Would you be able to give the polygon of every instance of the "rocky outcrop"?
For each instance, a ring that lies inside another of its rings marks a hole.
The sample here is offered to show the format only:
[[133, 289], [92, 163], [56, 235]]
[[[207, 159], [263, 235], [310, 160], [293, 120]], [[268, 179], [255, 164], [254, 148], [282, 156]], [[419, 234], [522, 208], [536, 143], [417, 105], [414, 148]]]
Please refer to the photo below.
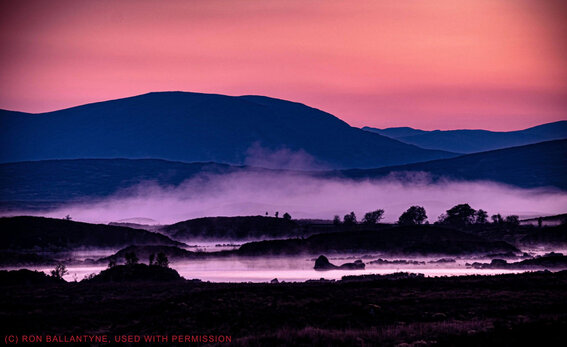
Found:
[[339, 266], [333, 264], [329, 262], [328, 258], [322, 255], [316, 259], [314, 269], [320, 271], [332, 270], [336, 269], [345, 270], [357, 270], [365, 268], [365, 264], [361, 260], [357, 260], [352, 263], [346, 263]]
[[365, 268], [365, 264], [361, 261], [363, 260], [356, 260], [355, 262], [351, 263], [346, 263], [339, 266], [339, 269], [348, 270], [356, 270], [363, 269]]
[[329, 262], [328, 258], [323, 255], [321, 255], [316, 259], [314, 269], [317, 270], [321, 271], [337, 269], [339, 267]]
[[567, 269], [567, 257], [560, 253], [553, 253], [553, 252], [545, 255], [536, 257], [532, 259], [527, 259], [522, 261], [509, 263], [503, 259], [494, 259], [489, 263], [481, 263], [477, 262], [470, 264], [465, 264], [470, 267], [480, 269]]

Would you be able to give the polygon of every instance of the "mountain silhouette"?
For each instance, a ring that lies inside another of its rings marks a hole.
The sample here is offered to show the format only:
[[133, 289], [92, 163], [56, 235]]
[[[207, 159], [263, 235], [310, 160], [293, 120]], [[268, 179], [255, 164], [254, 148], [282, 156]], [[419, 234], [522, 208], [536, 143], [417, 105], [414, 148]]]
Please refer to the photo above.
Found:
[[469, 130], [427, 131], [406, 127], [402, 127], [382, 129], [367, 127], [361, 129], [393, 138], [408, 144], [412, 144], [423, 148], [441, 150], [462, 153], [473, 153], [537, 143], [547, 141], [567, 138], [567, 121], [559, 121], [557, 122], [549, 123], [518, 131], [502, 132], [496, 132], [484, 130]]
[[330, 114], [298, 103], [260, 96], [234, 96], [180, 92], [157, 92], [121, 99], [95, 103], [47, 113], [35, 114], [0, 110], [0, 162], [8, 162], [54, 159], [109, 158], [148, 158], [187, 162], [215, 162], [241, 165], [245, 163], [268, 167], [297, 169], [306, 168], [367, 168], [409, 163], [456, 156], [445, 151], [427, 150], [353, 127]]

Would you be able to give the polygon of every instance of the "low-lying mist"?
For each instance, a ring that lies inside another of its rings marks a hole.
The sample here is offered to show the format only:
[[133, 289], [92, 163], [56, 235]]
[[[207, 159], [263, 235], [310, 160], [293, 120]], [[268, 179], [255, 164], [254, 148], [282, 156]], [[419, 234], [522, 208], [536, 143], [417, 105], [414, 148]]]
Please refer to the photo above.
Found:
[[431, 181], [426, 174], [416, 175], [411, 182], [392, 176], [382, 179], [358, 181], [349, 179], [321, 178], [299, 173], [265, 172], [240, 172], [223, 175], [202, 175], [184, 182], [177, 186], [161, 186], [153, 182], [144, 182], [122, 190], [107, 198], [70, 204], [50, 211], [25, 211], [11, 212], [10, 215], [37, 215], [59, 218], [69, 215], [76, 221], [103, 223], [133, 218], [149, 218], [160, 224], [169, 224], [188, 219], [209, 216], [263, 215], [267, 212], [272, 217], [278, 210], [281, 217], [287, 211], [294, 219], [305, 218], [317, 218], [332, 219], [334, 215], [343, 216], [351, 211], [355, 212], [360, 221], [366, 211], [385, 209], [384, 222], [395, 222], [401, 213], [412, 205], [425, 206], [430, 223], [436, 221], [438, 216], [451, 207], [460, 203], [468, 203], [474, 208], [487, 210], [489, 215], [497, 213], [504, 215], [516, 214], [525, 217], [564, 213], [567, 208], [567, 192], [549, 189], [523, 189], [490, 182]]

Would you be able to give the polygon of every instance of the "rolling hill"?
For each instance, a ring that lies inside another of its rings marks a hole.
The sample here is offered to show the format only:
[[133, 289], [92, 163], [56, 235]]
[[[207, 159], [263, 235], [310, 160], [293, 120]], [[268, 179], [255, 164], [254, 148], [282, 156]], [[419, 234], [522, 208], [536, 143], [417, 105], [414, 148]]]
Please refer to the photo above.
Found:
[[378, 232], [374, 230], [364, 230], [317, 234], [304, 239], [269, 240], [246, 243], [233, 253], [243, 256], [310, 254], [325, 254], [359, 252], [363, 251], [396, 254], [428, 255], [441, 254], [453, 255], [510, 252], [519, 252], [516, 248], [503, 241], [488, 241], [478, 236], [451, 229], [428, 225], [396, 227], [383, 229]]
[[232, 96], [179, 92], [161, 92], [85, 105], [47, 113], [33, 114], [0, 110], [0, 162], [11, 162], [54, 159], [113, 158], [148, 159], [161, 159], [186, 162], [214, 162], [240, 165], [246, 163], [264, 167], [296, 169], [329, 168], [367, 168], [409, 163], [456, 156], [455, 154], [442, 151], [427, 150], [353, 127], [328, 113], [297, 103], [260, 96]]
[[299, 227], [295, 221], [278, 218], [259, 216], [240, 216], [236, 217], [209, 217], [187, 220], [163, 227], [158, 231], [176, 240], [212, 239], [223, 240], [235, 240], [250, 239], [291, 237], [292, 236], [298, 237], [300, 234]]
[[[466, 155], [450, 159], [432, 161], [421, 163], [390, 167], [365, 170], [345, 170], [332, 173], [339, 176], [358, 179], [385, 177], [393, 173], [428, 172], [434, 180], [442, 177], [463, 180], [485, 180], [499, 182], [526, 188], [543, 187], [555, 187], [567, 191], [567, 140], [555, 140], [529, 145]], [[403, 179], [403, 174], [397, 176]]]
[[174, 241], [164, 235], [143, 230], [98, 224], [91, 224], [59, 219], [23, 216], [23, 217], [0, 218], [0, 250], [31, 250], [52, 251], [71, 250], [81, 248], [121, 248], [131, 245], [149, 245], [182, 246], [180, 242]]
[[502, 132], [496, 132], [484, 130], [471, 130], [427, 131], [405, 127], [381, 129], [367, 127], [361, 128], [364, 130], [393, 138], [408, 144], [412, 144], [424, 148], [442, 150], [461, 153], [473, 153], [524, 145], [553, 140], [562, 139], [567, 139], [567, 121], [559, 121], [557, 122], [549, 123], [518, 131]]

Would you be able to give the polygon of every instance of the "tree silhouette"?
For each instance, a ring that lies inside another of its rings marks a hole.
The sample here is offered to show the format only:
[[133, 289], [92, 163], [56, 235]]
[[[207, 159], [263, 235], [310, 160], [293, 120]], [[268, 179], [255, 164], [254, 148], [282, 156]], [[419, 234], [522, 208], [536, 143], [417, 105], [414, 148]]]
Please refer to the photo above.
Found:
[[292, 219], [291, 215], [290, 214], [286, 212], [285, 214], [284, 212], [283, 218], [284, 220], [288, 220], [288, 221]]
[[56, 265], [55, 269], [51, 271], [51, 276], [58, 279], [63, 279], [63, 278], [68, 272], [65, 265], [61, 263], [60, 263]]
[[333, 219], [333, 223], [335, 226], [339, 226], [341, 223], [340, 217], [337, 215], [335, 215]]
[[475, 224], [484, 224], [488, 223], [488, 216], [487, 212], [481, 209], [479, 209], [476, 213]]
[[129, 252], [125, 254], [126, 265], [133, 265], [138, 263], [139, 259], [135, 253], [136, 252]]
[[496, 215], [492, 215], [491, 217], [493, 224], [502, 224], [504, 221], [501, 215], [499, 214], [494, 214]]
[[506, 223], [511, 226], [515, 227], [520, 225], [520, 223], [519, 216], [515, 215], [510, 215], [506, 217]]
[[377, 223], [381, 220], [383, 219], [384, 210], [383, 209], [380, 209], [366, 213], [362, 221], [365, 224], [373, 225]]
[[169, 265], [169, 261], [166, 255], [162, 252], [161, 252], [157, 254], [156, 265], [158, 266], [167, 268]]
[[344, 225], [353, 225], [357, 224], [357, 221], [356, 216], [354, 212], [350, 212], [350, 213], [346, 215], [343, 217], [343, 221]]
[[422, 224], [427, 218], [426, 212], [424, 207], [418, 206], [412, 206], [407, 210], [399, 217], [398, 224], [401, 225], [418, 225]]
[[442, 224], [446, 224], [458, 227], [463, 227], [474, 223], [475, 220], [476, 210], [472, 209], [468, 204], [459, 204], [446, 211], [446, 213], [440, 221]]
[[150, 266], [154, 265], [155, 255], [153, 252], [151, 255], [150, 253], [149, 260], [149, 264]]

